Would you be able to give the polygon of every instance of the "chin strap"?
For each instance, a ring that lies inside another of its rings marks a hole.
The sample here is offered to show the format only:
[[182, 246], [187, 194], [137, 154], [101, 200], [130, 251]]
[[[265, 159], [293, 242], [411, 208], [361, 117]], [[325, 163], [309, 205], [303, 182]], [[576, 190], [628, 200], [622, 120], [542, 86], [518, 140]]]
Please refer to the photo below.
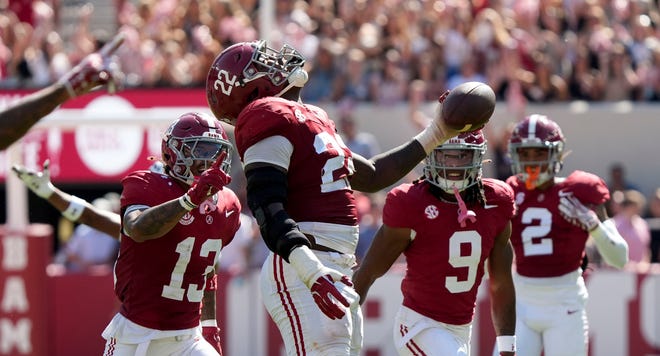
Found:
[[540, 172], [541, 168], [537, 166], [536, 168], [529, 167], [525, 167], [525, 170], [528, 175], [528, 177], [525, 182], [525, 185], [527, 190], [531, 190], [535, 188], [536, 186], [536, 182], [540, 174]]
[[472, 223], [476, 222], [476, 214], [473, 210], [468, 210], [464, 201], [460, 195], [458, 188], [453, 188], [454, 194], [459, 206], [458, 213], [458, 221], [462, 227], [466, 227], [466, 220], [470, 220]]

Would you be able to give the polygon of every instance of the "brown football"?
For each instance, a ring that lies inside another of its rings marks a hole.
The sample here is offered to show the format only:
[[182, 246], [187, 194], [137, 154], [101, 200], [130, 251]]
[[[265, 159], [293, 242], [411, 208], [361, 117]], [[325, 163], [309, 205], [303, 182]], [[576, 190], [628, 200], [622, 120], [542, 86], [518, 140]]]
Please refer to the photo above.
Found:
[[442, 105], [442, 117], [446, 124], [450, 128], [464, 132], [474, 131], [483, 127], [490, 119], [494, 111], [496, 103], [496, 97], [494, 92], [487, 84], [479, 82], [466, 82], [452, 89]]

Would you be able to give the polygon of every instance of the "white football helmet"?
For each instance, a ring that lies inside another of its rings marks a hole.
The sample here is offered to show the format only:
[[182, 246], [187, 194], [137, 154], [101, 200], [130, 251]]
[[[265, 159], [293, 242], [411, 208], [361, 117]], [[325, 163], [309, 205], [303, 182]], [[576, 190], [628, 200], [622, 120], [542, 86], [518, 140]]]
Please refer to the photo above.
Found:
[[462, 191], [478, 183], [482, 175], [482, 160], [486, 150], [486, 141], [482, 131], [478, 130], [476, 131], [462, 133], [457, 136], [450, 139], [441, 145], [435, 148], [427, 157], [425, 161], [424, 175], [427, 181], [447, 192], [453, 194], [455, 187], [458, 191]]

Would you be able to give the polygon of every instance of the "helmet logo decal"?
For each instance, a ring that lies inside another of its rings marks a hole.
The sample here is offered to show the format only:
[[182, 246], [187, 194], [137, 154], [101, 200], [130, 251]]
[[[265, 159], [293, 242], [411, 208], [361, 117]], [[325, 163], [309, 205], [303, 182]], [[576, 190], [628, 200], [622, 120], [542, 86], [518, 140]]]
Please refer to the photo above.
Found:
[[424, 212], [427, 218], [428, 219], [433, 220], [431, 219], [436, 219], [439, 215], [439, 213], [438, 208], [434, 205], [430, 205], [426, 207]]
[[237, 83], [237, 76], [229, 73], [225, 70], [219, 70], [218, 74], [213, 86], [215, 90], [219, 89], [223, 94], [227, 96], [231, 95], [232, 90]]

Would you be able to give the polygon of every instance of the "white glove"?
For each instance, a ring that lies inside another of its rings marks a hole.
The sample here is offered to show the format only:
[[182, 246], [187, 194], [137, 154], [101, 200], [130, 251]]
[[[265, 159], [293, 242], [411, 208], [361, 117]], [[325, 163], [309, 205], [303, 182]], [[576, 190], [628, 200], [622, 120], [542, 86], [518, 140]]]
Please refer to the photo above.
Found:
[[451, 138], [458, 135], [460, 131], [452, 129], [446, 126], [441, 114], [444, 101], [449, 93], [449, 91], [444, 92], [438, 100], [440, 104], [432, 121], [425, 129], [414, 137], [422, 145], [427, 155], [435, 148]]
[[582, 204], [576, 197], [571, 194], [560, 198], [559, 210], [561, 215], [568, 221], [577, 226], [589, 232], [596, 228], [599, 225], [600, 221], [596, 213]]
[[49, 164], [49, 160], [46, 160], [43, 164], [43, 171], [37, 172], [30, 170], [23, 166], [17, 165], [13, 165], [12, 169], [18, 177], [18, 178], [22, 180], [27, 187], [38, 196], [44, 199], [48, 199], [54, 192], [55, 187], [53, 185], [50, 180]]

